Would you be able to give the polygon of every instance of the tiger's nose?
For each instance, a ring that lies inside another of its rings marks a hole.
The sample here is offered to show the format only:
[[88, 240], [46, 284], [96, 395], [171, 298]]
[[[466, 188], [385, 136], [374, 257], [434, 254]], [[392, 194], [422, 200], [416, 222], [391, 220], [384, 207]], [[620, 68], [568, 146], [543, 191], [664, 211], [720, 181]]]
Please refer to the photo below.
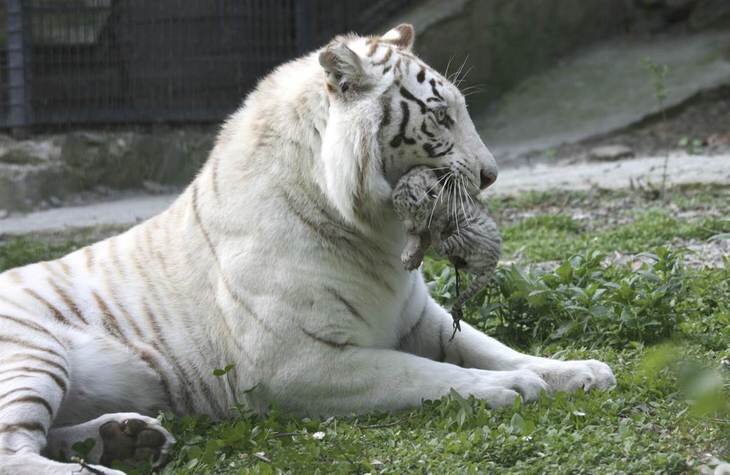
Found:
[[497, 176], [496, 172], [486, 169], [482, 169], [480, 173], [480, 189], [483, 190], [487, 188], [493, 184], [496, 180]]

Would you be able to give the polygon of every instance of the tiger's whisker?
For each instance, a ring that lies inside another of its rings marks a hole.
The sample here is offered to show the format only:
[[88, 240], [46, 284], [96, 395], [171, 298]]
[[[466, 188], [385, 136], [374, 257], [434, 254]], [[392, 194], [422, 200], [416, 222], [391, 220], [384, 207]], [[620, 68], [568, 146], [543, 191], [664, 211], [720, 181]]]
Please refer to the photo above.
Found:
[[424, 191], [423, 195], [419, 198], [419, 202], [423, 200], [431, 190], [432, 190], [436, 187], [444, 180], [448, 177], [448, 174], [447, 174], [438, 179], [434, 184]]
[[464, 73], [462, 77], [458, 78], [458, 79], [455, 83], [455, 85], [457, 88], [465, 81], [472, 70], [473, 68], [471, 65]]
[[[458, 189], [456, 176], [450, 189], [449, 198], [449, 213], [453, 218], [456, 228], [456, 235], [461, 237], [460, 230], [458, 215], [457, 198], [456, 194]], [[451, 201], [453, 197], [453, 202]]]
[[465, 200], [464, 196], [468, 196], [465, 185], [464, 184], [464, 179], [462, 176], [461, 179], [459, 183], [459, 187], [460, 199], [462, 211], [464, 218], [465, 223], [469, 222], [468, 221], [468, 217], [465, 204]]
[[449, 68], [455, 56], [453, 54], [449, 59], [447, 63], [445, 71], [443, 75], [443, 76], [448, 78], [448, 74]]
[[469, 57], [468, 53], [458, 69], [449, 77], [448, 78], [449, 81], [453, 83], [456, 81], [458, 81], [462, 71], [467, 62], [469, 58]]
[[[429, 217], [428, 224], [429, 228], [431, 225], [433, 216], [437, 205], [442, 197], [445, 188], [445, 184], [439, 191], [438, 195], [437, 195], [433, 205], [432, 210]], [[448, 178], [452, 175], [448, 174], [444, 176], [448, 179]]]
[[458, 81], [461, 79], [464, 68], [466, 66], [469, 59], [469, 55], [467, 54], [458, 71], [456, 77], [456, 81]]

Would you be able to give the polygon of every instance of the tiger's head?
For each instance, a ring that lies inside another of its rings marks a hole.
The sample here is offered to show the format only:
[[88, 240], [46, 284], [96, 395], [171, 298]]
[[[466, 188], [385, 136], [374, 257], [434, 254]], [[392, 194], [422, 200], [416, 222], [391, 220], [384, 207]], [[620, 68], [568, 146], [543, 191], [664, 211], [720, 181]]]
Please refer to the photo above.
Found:
[[402, 24], [380, 37], [341, 36], [336, 38], [318, 53], [319, 62], [324, 71], [324, 85], [329, 102], [327, 127], [323, 139], [322, 150], [328, 194], [346, 218], [353, 222], [373, 220], [382, 215], [382, 208], [389, 200], [391, 190], [401, 176], [416, 165], [432, 167], [450, 192], [473, 196], [493, 183], [497, 176], [496, 162], [478, 134], [469, 115], [464, 97], [456, 86], [413, 54], [414, 31], [412, 25]]

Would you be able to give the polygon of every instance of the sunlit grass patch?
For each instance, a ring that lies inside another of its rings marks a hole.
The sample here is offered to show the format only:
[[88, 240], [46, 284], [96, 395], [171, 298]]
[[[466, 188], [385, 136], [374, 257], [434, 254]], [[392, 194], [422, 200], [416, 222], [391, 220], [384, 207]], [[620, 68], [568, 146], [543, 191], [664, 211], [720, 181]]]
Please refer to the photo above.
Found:
[[0, 272], [10, 268], [17, 267], [39, 261], [56, 259], [82, 247], [107, 237], [124, 231], [128, 227], [116, 226], [99, 226], [94, 227], [44, 233], [38, 233], [22, 235], [8, 235], [4, 236], [0, 232]]
[[607, 253], [611, 252], [636, 253], [659, 246], [689, 239], [705, 240], [719, 234], [730, 232], [730, 218], [708, 218], [678, 219], [659, 209], [653, 209], [648, 211], [638, 211], [632, 222], [609, 228], [598, 230], [587, 230], [577, 221], [566, 215], [542, 215], [528, 218], [519, 223], [502, 228], [504, 257], [511, 258], [518, 257], [524, 262], [534, 262], [556, 260], [591, 249]]
[[20, 236], [11, 238], [0, 244], [0, 272], [7, 269], [20, 266], [41, 260], [48, 260], [60, 257], [80, 247], [79, 243], [75, 241], [66, 241], [59, 243], [53, 243], [28, 236]]

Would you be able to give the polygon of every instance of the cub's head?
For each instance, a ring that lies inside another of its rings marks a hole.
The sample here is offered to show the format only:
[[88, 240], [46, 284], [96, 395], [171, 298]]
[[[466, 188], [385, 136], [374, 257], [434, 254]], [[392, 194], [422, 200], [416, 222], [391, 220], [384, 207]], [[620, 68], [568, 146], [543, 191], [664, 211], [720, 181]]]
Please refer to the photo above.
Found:
[[392, 194], [393, 207], [396, 214], [403, 223], [409, 233], [422, 233], [429, 227], [429, 223], [434, 207], [434, 202], [439, 196], [439, 179], [433, 170], [427, 167], [420, 166], [410, 169], [397, 183]]
[[453, 192], [473, 195], [489, 186], [496, 180], [497, 168], [494, 158], [481, 140], [468, 113], [464, 97], [456, 86], [411, 53], [415, 34], [411, 25], [402, 24], [380, 37], [343, 36], [337, 38], [319, 52], [319, 62], [324, 71], [324, 85], [329, 101], [328, 122], [322, 149], [328, 194], [344, 216], [354, 222], [377, 219], [397, 180], [416, 165], [432, 167], [444, 183], [452, 183]]

